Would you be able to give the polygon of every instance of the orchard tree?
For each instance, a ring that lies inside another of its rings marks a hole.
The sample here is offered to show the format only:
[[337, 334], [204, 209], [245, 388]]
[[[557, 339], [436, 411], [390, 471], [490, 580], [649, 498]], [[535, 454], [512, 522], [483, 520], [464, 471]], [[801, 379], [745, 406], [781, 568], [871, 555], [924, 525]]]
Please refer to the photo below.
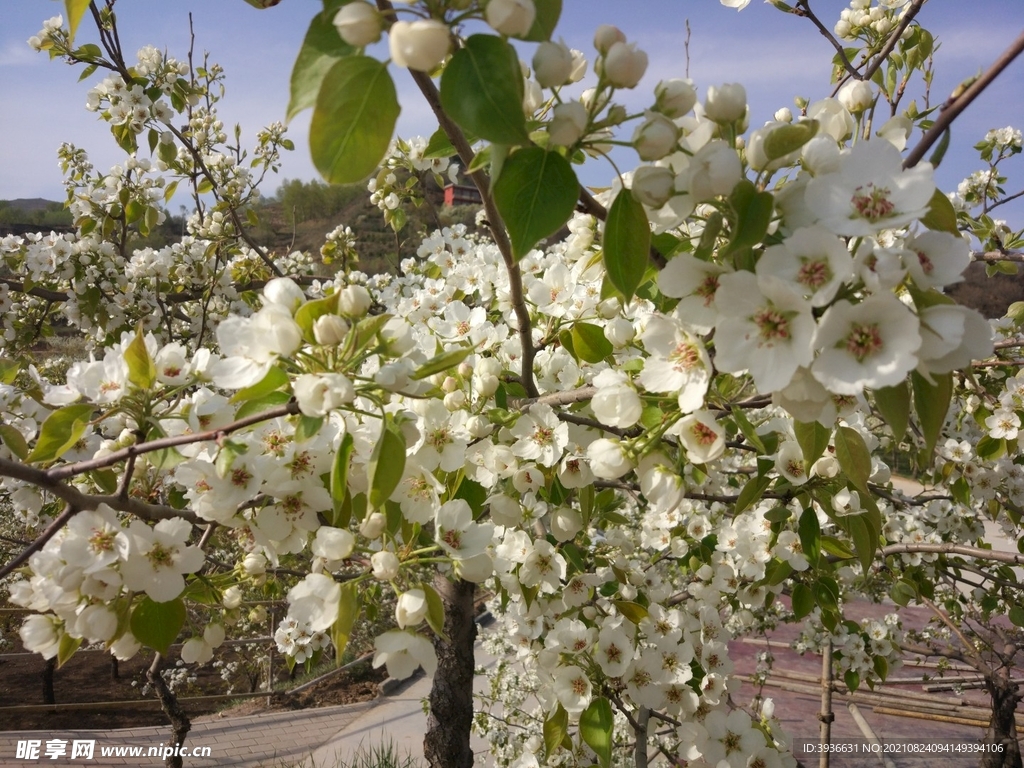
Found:
[[[882, 682], [904, 653], [899, 615], [862, 625], [843, 616], [850, 595], [945, 605], [949, 624], [980, 610], [1012, 659], [1022, 644], [1021, 555], [992, 550], [983, 523], [1020, 542], [1024, 476], [1017, 454], [1024, 376], [1018, 373], [1019, 307], [994, 326], [944, 295], [975, 256], [1004, 271], [1018, 261], [1023, 235], [991, 215], [1007, 199], [1005, 164], [1022, 150], [1019, 130], [993, 129], [976, 147], [986, 167], [947, 196], [933, 181], [955, 118], [1024, 48], [1024, 35], [987, 70], [937, 106], [928, 101], [937, 44], [919, 19], [924, 0], [854, 0], [830, 29], [804, 0], [774, 7], [812, 23], [836, 48], [825, 97], [778, 109], [771, 122], [751, 130], [743, 85], [660, 81], [643, 113], [631, 114], [617, 100], [643, 78], [648, 56], [618, 28], [598, 26], [591, 57], [556, 42], [561, 0], [423, 0], [402, 3], [325, 0], [295, 61], [288, 118], [310, 107], [312, 159], [329, 183], [362, 181], [394, 228], [420, 174], [462, 169], [480, 191], [486, 239], [454, 227], [430, 234], [398, 275], [318, 274], [314, 255], [271, 253], [252, 237], [260, 184], [292, 145], [280, 123], [261, 130], [251, 150], [216, 115], [224, 74], [216, 64], [145, 47], [132, 59], [121, 50], [113, 4], [66, 0], [66, 18], [50, 19], [30, 45], [103, 76], [86, 100], [127, 154], [123, 164], [101, 173], [71, 144], [59, 150], [76, 232], [4, 239], [2, 421], [5, 534], [32, 542], [6, 563], [11, 601], [33, 611], [20, 630], [24, 646], [63, 663], [84, 643], [102, 644], [120, 659], [153, 648], [153, 675], [179, 636], [185, 662], [205, 662], [238, 622], [242, 596], [287, 594], [288, 611], [275, 636], [296, 663], [343, 651], [360, 615], [374, 615], [383, 593], [395, 595], [395, 627], [375, 638], [375, 664], [402, 678], [421, 667], [434, 675], [425, 753], [432, 766], [470, 766], [475, 594], [485, 587], [511, 653], [528, 663], [495, 676], [493, 698], [502, 718], [477, 717], [500, 765], [646, 763], [658, 751], [696, 766], [794, 766], [788, 740], [769, 707], [750, 711], [734, 703], [728, 640], [779, 621], [802, 620], [850, 689]], [[429, 139], [396, 140], [395, 69], [406, 67], [439, 123]], [[175, 193], [192, 198], [186, 237], [165, 249], [135, 248]], [[1006, 695], [995, 704], [988, 765], [1021, 765]], [[88, 359], [38, 361], [28, 350], [58, 328], [71, 328], [88, 345]], [[894, 489], [886, 457], [898, 454], [933, 492], [911, 498]], [[597, 194], [579, 184], [577, 166], [611, 158], [611, 187]], [[359, 250], [342, 227], [326, 237], [325, 257]], [[982, 637], [963, 636], [968, 653], [991, 660]], [[99, 42], [82, 44], [78, 24], [89, 14]], [[386, 34], [389, 62], [364, 51]], [[951, 589], [968, 571], [973, 593]], [[179, 742], [188, 720], [173, 712]]]

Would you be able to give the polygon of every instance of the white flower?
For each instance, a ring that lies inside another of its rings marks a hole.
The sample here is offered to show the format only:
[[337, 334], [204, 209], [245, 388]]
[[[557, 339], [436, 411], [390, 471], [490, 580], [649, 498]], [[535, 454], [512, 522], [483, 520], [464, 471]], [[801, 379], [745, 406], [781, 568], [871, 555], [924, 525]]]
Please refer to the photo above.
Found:
[[431, 642], [420, 636], [406, 631], [389, 631], [377, 637], [374, 642], [376, 651], [373, 662], [374, 669], [385, 665], [390, 676], [395, 679], [406, 679], [421, 665], [428, 675], [433, 675], [437, 666], [437, 660]]
[[1020, 418], [1015, 412], [1004, 407], [999, 407], [992, 414], [985, 419], [985, 424], [988, 429], [988, 435], [994, 439], [1000, 439], [1013, 440], [1017, 437], [1021, 422]]
[[725, 444], [725, 433], [723, 428], [719, 426], [711, 412], [703, 410], [698, 410], [680, 420], [667, 431], [678, 435], [681, 443], [686, 450], [688, 460], [695, 464], [703, 464], [718, 458], [724, 452]]
[[639, 383], [650, 392], [667, 393], [678, 393], [679, 406], [683, 412], [689, 412], [701, 407], [710, 379], [711, 364], [706, 351], [700, 340], [688, 333], [677, 323], [668, 318], [658, 315], [652, 315], [640, 337], [650, 355], [638, 377]]
[[647, 53], [637, 49], [635, 44], [628, 44], [622, 41], [617, 41], [610, 46], [602, 61], [602, 72], [609, 84], [616, 88], [632, 88], [636, 86], [646, 70], [648, 63]]
[[819, 175], [807, 182], [806, 204], [826, 228], [840, 235], [857, 237], [874, 234], [883, 229], [903, 226], [925, 215], [934, 190], [933, 169], [927, 162], [903, 171], [900, 152], [887, 141], [862, 141], [855, 145], [843, 159], [839, 172]]
[[519, 574], [521, 584], [528, 587], [539, 586], [541, 591], [545, 593], [555, 593], [561, 588], [561, 581], [566, 575], [567, 563], [550, 542], [542, 539], [535, 542], [533, 549], [522, 564]]
[[417, 588], [406, 591], [400, 595], [396, 604], [396, 619], [398, 626], [402, 629], [415, 627], [423, 621], [427, 614], [428, 606], [424, 590]]
[[570, 101], [555, 106], [552, 112], [552, 119], [548, 127], [550, 143], [561, 146], [570, 146], [576, 143], [583, 135], [587, 127], [589, 117], [586, 107], [578, 101]]
[[347, 43], [355, 47], [363, 47], [379, 40], [382, 32], [382, 20], [379, 13], [375, 7], [366, 2], [359, 1], [349, 3], [341, 7], [333, 19], [333, 23], [340, 37]]
[[290, 589], [287, 595], [289, 606], [288, 614], [300, 622], [308, 624], [313, 631], [321, 632], [331, 627], [338, 618], [341, 593], [341, 585], [334, 581], [330, 576], [314, 573], [308, 575], [300, 582]]
[[373, 576], [377, 579], [383, 581], [390, 581], [397, 577], [400, 565], [398, 557], [392, 552], [386, 550], [384, 551], [376, 552], [370, 557]]
[[779, 534], [774, 552], [782, 560], [788, 563], [795, 571], [803, 571], [809, 567], [809, 563], [803, 552], [802, 545], [799, 535], [791, 530], [784, 530]]
[[992, 330], [987, 320], [973, 309], [953, 304], [938, 304], [922, 309], [919, 314], [922, 343], [918, 353], [919, 361], [918, 370], [925, 374], [942, 373], [966, 367], [974, 360], [981, 360], [991, 356], [993, 349]]
[[637, 391], [630, 385], [629, 378], [625, 373], [612, 369], [605, 369], [594, 378], [593, 383], [598, 390], [591, 401], [591, 407], [600, 422], [608, 426], [623, 428], [633, 427], [639, 420], [644, 408]]
[[554, 466], [559, 460], [568, 443], [568, 425], [560, 421], [551, 406], [544, 404], [533, 404], [527, 412], [521, 415], [510, 431], [517, 440], [512, 450], [518, 458], [534, 461], [543, 466]]
[[550, 41], [542, 41], [533, 56], [532, 63], [535, 78], [540, 85], [545, 88], [552, 88], [564, 85], [569, 79], [574, 67], [574, 58], [572, 52], [562, 40], [558, 42]]
[[316, 556], [332, 562], [345, 560], [350, 556], [354, 548], [355, 538], [351, 532], [347, 530], [324, 525], [317, 529], [316, 535], [311, 547], [312, 553]]
[[624, 447], [618, 440], [606, 438], [598, 438], [587, 447], [587, 457], [591, 470], [596, 477], [604, 479], [617, 479], [631, 470], [635, 464], [625, 451]]
[[811, 368], [814, 377], [830, 392], [843, 395], [857, 395], [865, 388], [881, 388], [899, 383], [918, 363], [917, 353], [922, 341], [917, 317], [892, 294], [874, 294], [855, 306], [842, 299], [827, 310], [820, 323], [814, 345], [821, 350]]
[[467, 502], [461, 499], [453, 499], [443, 504], [437, 511], [435, 519], [436, 541], [453, 559], [460, 560], [472, 558], [484, 552], [491, 540], [494, 528], [492, 523], [479, 524], [473, 521], [472, 510]]
[[644, 122], [635, 129], [632, 139], [632, 143], [641, 159], [645, 161], [652, 161], [661, 159], [670, 153], [675, 149], [680, 136], [680, 130], [670, 118], [658, 113], [649, 112]]
[[971, 262], [969, 244], [962, 238], [947, 232], [927, 231], [906, 239], [904, 246], [904, 261], [906, 268], [917, 286], [923, 289], [944, 287], [962, 280], [964, 271]]
[[656, 100], [654, 110], [660, 112], [670, 118], [674, 119], [684, 116], [696, 105], [697, 97], [692, 81], [676, 78], [659, 82], [654, 91]]
[[183, 519], [160, 520], [153, 528], [138, 520], [133, 521], [129, 528], [130, 548], [128, 557], [121, 567], [125, 588], [136, 591], [145, 591], [154, 602], [167, 602], [179, 596], [185, 587], [183, 574], [194, 573], [202, 567], [205, 559], [203, 551], [197, 547], [187, 546], [186, 542], [191, 532], [191, 525]]
[[360, 285], [348, 285], [339, 292], [338, 309], [340, 314], [350, 318], [359, 318], [366, 314], [372, 304], [372, 299], [367, 289]]
[[558, 666], [553, 675], [553, 688], [558, 701], [570, 715], [578, 715], [589, 706], [592, 696], [592, 686], [588, 676], [583, 670], [576, 666]]
[[816, 328], [810, 305], [794, 291], [793, 286], [772, 275], [760, 279], [750, 272], [738, 271], [722, 276], [717, 294], [720, 310], [715, 336], [716, 350], [715, 366], [724, 372], [738, 373], [748, 369], [759, 392], [771, 392], [788, 386], [798, 367], [810, 365], [813, 355], [812, 339]]
[[489, 0], [485, 8], [485, 19], [492, 28], [504, 35], [515, 37], [521, 37], [526, 35], [532, 27], [534, 21], [536, 10], [533, 0]]
[[423, 19], [414, 21], [396, 21], [389, 30], [389, 47], [391, 58], [397, 66], [422, 71], [430, 71], [440, 64], [449, 53], [451, 42], [449, 29], [443, 22], [433, 19]]
[[743, 178], [742, 165], [736, 151], [725, 142], [718, 138], [709, 142], [699, 149], [677, 181], [677, 188], [688, 189], [694, 203], [698, 203], [720, 196], [727, 196]]
[[689, 254], [681, 253], [672, 258], [658, 276], [658, 286], [665, 295], [681, 299], [675, 313], [689, 328], [698, 333], [708, 333], [716, 322], [718, 314], [715, 299], [720, 282], [721, 275], [726, 272], [725, 267], [699, 259]]
[[284, 307], [291, 315], [307, 300], [301, 288], [291, 278], [280, 277], [269, 280], [262, 291], [265, 303], [275, 304]]
[[826, 98], [809, 104], [806, 114], [808, 118], [818, 121], [820, 134], [830, 136], [839, 143], [852, 134], [856, 126], [854, 119], [848, 110], [835, 98]]
[[46, 660], [57, 656], [60, 643], [60, 629], [55, 617], [35, 614], [27, 617], [19, 630], [19, 635], [26, 650], [41, 654]]
[[861, 80], [851, 79], [840, 89], [837, 95], [839, 101], [849, 112], [855, 115], [869, 108], [874, 100], [874, 94], [869, 82]]
[[633, 175], [631, 186], [631, 190], [633, 197], [644, 205], [655, 209], [663, 207], [675, 193], [675, 175], [670, 168], [657, 166], [645, 165], [637, 168]]
[[758, 278], [771, 275], [788, 282], [804, 296], [809, 298], [813, 307], [824, 307], [832, 301], [843, 282], [853, 277], [853, 260], [844, 242], [825, 228], [817, 226], [798, 229], [779, 245], [769, 246], [755, 266]]
[[705, 114], [711, 120], [720, 124], [726, 124], [736, 122], [745, 116], [747, 107], [747, 100], [745, 88], [741, 84], [729, 83], [717, 87], [713, 86], [708, 87], [705, 103]]
[[320, 417], [353, 401], [355, 397], [355, 390], [351, 381], [341, 373], [324, 373], [322, 374], [301, 374], [294, 379], [292, 386], [300, 411], [305, 415], [311, 417]]
[[802, 450], [798, 443], [792, 440], [786, 440], [780, 445], [776, 459], [776, 470], [794, 485], [803, 485], [808, 479], [807, 471]]

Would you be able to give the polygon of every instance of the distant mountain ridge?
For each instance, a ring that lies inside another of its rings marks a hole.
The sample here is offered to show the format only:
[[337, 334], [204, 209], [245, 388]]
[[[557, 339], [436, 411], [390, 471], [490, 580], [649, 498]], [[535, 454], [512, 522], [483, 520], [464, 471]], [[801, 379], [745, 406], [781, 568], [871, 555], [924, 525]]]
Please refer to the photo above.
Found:
[[10, 200], [0, 200], [0, 208], [8, 208], [28, 212], [39, 210], [45, 210], [49, 207], [55, 205], [63, 206], [62, 202], [48, 200], [41, 198], [19, 198]]

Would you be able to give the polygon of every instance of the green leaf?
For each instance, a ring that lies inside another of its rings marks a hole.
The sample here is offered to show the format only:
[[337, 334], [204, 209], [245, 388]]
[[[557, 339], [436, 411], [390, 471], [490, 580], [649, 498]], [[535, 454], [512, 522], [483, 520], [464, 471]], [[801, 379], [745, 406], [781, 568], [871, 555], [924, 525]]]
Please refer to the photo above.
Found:
[[792, 609], [796, 619], [801, 619], [806, 616], [813, 610], [815, 603], [814, 596], [810, 588], [806, 585], [802, 583], [798, 583], [792, 588], [791, 599]]
[[124, 357], [128, 370], [128, 380], [142, 390], [147, 390], [156, 382], [156, 369], [146, 346], [141, 323], [133, 340], [124, 351]]
[[27, 443], [21, 432], [11, 425], [7, 424], [0, 424], [0, 441], [20, 460], [24, 461], [28, 455], [29, 451]]
[[291, 396], [288, 392], [278, 391], [273, 391], [262, 397], [256, 398], [246, 401], [243, 405], [239, 407], [235, 414], [235, 419], [241, 419], [285, 404], [290, 401]]
[[905, 381], [896, 385], [875, 390], [874, 397], [876, 406], [893, 433], [895, 442], [899, 443], [905, 435], [909, 420], [911, 402], [910, 391]]
[[938, 168], [949, 146], [951, 135], [951, 131], [948, 126], [943, 132], [938, 143], [929, 160], [933, 168]]
[[65, 0], [65, 9], [68, 20], [69, 30], [69, 43], [73, 41], [82, 18], [88, 9], [90, 4], [90, 0]]
[[324, 79], [317, 98], [310, 127], [310, 148], [314, 164], [328, 182], [342, 184], [360, 181], [374, 171], [386, 153], [392, 137], [400, 109], [394, 84], [384, 64], [366, 56], [349, 56], [335, 63]]
[[395, 490], [403, 475], [406, 458], [406, 446], [404, 436], [398, 428], [389, 421], [384, 424], [367, 467], [367, 477], [370, 488], [368, 498], [371, 507], [376, 510], [383, 505]]
[[59, 640], [57, 659], [57, 669], [61, 667], [70, 659], [83, 643], [83, 638], [74, 638], [70, 635], [66, 633], [62, 633]]
[[605, 226], [603, 256], [609, 279], [616, 289], [629, 301], [641, 283], [646, 272], [649, 255], [651, 233], [648, 219], [642, 204], [635, 199], [629, 190], [623, 189], [618, 194], [609, 209]]
[[860, 680], [859, 673], [852, 669], [849, 669], [844, 674], [844, 681], [849, 691], [852, 693], [858, 689]]
[[860, 562], [865, 575], [869, 573], [878, 547], [878, 536], [866, 514], [849, 516], [847, 521], [856, 554]]
[[339, 603], [339, 610], [337, 619], [331, 627], [331, 639], [335, 649], [335, 666], [341, 666], [343, 659], [343, 655], [352, 632], [352, 629], [359, 614], [361, 606], [355, 583], [351, 582], [341, 584]]
[[934, 384], [929, 383], [922, 375], [915, 371], [911, 376], [915, 408], [925, 442], [926, 457], [929, 461], [946, 420], [946, 416], [952, 396], [952, 374], [933, 374]]
[[618, 611], [631, 622], [637, 625], [648, 616], [648, 610], [637, 602], [625, 600], [615, 600], [614, 603]]
[[913, 584], [905, 580], [898, 580], [892, 587], [889, 594], [894, 603], [904, 607], [917, 597], [917, 591]]
[[747, 481], [741, 490], [738, 496], [733, 513], [734, 515], [738, 515], [760, 499], [773, 481], [773, 477], [758, 475]]
[[463, 48], [454, 53], [441, 76], [440, 93], [442, 107], [462, 128], [483, 139], [496, 144], [518, 145], [530, 141], [523, 109], [524, 87], [517, 53], [511, 45], [499, 36], [478, 34], [468, 37]]
[[810, 564], [815, 566], [820, 556], [821, 546], [821, 531], [817, 515], [813, 507], [807, 507], [801, 515], [798, 528], [799, 535], [803, 552]]
[[871, 457], [863, 438], [854, 428], [842, 426], [837, 429], [835, 437], [835, 446], [836, 456], [841, 468], [848, 479], [862, 494], [869, 495], [868, 480], [871, 474]]
[[888, 663], [886, 657], [877, 654], [873, 659], [873, 667], [876, 674], [883, 683], [886, 679], [888, 674]]
[[605, 697], [599, 697], [592, 700], [590, 704], [580, 715], [579, 730], [582, 739], [596, 754], [602, 768], [609, 768], [611, 761], [611, 756], [613, 739], [614, 719], [610, 702]]
[[729, 198], [736, 217], [732, 232], [732, 237], [727, 248], [723, 251], [722, 255], [728, 256], [756, 245], [762, 241], [767, 233], [774, 205], [774, 198], [770, 193], [758, 191], [750, 180], [742, 180], [734, 189]]
[[606, 338], [603, 331], [599, 326], [584, 322], [576, 322], [571, 330], [572, 348], [579, 359], [587, 362], [596, 364], [613, 354], [613, 346]]
[[818, 605], [822, 610], [834, 613], [838, 613], [839, 588], [835, 580], [828, 576], [819, 576], [814, 588], [815, 597]]
[[342, 40], [332, 22], [332, 17], [318, 12], [313, 18], [308, 29], [291, 73], [290, 98], [286, 114], [286, 123], [298, 113], [315, 105], [321, 86], [327, 74], [338, 61], [354, 53], [355, 49]]
[[346, 432], [342, 439], [333, 461], [330, 479], [330, 491], [332, 497], [334, 518], [331, 524], [336, 526], [347, 491], [347, 483], [350, 459], [354, 449], [354, 441], [350, 433]]
[[0, 358], [0, 383], [7, 384], [12, 384], [16, 378], [22, 367], [21, 363], [15, 360], [10, 359]]
[[562, 705], [559, 703], [555, 711], [543, 724], [543, 730], [545, 757], [549, 755], [562, 744], [568, 734], [568, 714]]
[[442, 372], [450, 370], [458, 365], [474, 352], [474, 348], [466, 346], [449, 349], [433, 357], [416, 370], [409, 378], [416, 380], [421, 380]]
[[[281, 389], [288, 384], [289, 380], [287, 373], [278, 366], [274, 364], [261, 381], [238, 391], [230, 398], [229, 403], [246, 403], [253, 400], [263, 399]], [[242, 418], [240, 409], [235, 418]], [[290, 398], [285, 394], [285, 402]]]
[[57, 459], [77, 442], [85, 432], [95, 410], [91, 404], [75, 404], [63, 407], [53, 412], [44, 420], [35, 446], [24, 460], [29, 463], [44, 463]]
[[1019, 605], [1015, 605], [1010, 608], [1008, 616], [1011, 622], [1018, 627], [1024, 627], [1024, 608]]
[[494, 200], [509, 232], [514, 257], [518, 259], [524, 256], [542, 239], [558, 231], [573, 213], [579, 191], [578, 180], [569, 162], [559, 154], [536, 147], [529, 147], [513, 153], [506, 161], [502, 172], [494, 186]]
[[294, 443], [302, 443], [312, 438], [319, 432], [325, 421], [325, 417], [312, 417], [300, 414], [295, 428], [294, 439]]
[[439, 637], [445, 638], [444, 625], [444, 619], [445, 613], [443, 601], [435, 589], [429, 584], [423, 583], [421, 586], [425, 596], [427, 605], [426, 621], [431, 628]]
[[170, 646], [177, 637], [186, 620], [186, 610], [184, 602], [180, 598], [165, 602], [157, 602], [146, 596], [133, 610], [130, 621], [131, 632], [140, 643], [166, 655]]
[[550, 39], [556, 28], [562, 9], [562, 0], [534, 0], [536, 13], [533, 25], [523, 39], [532, 42], [542, 42]]
[[928, 228], [932, 230], [947, 232], [959, 236], [956, 213], [951, 201], [937, 188], [930, 201], [927, 213], [921, 218], [921, 222]]
[[842, 559], [850, 559], [854, 558], [855, 554], [845, 543], [831, 536], [821, 536], [821, 549], [830, 555]]
[[764, 139], [763, 150], [769, 161], [783, 157], [801, 148], [817, 134], [819, 125], [817, 120], [805, 120], [800, 122], [779, 126], [771, 130]]
[[295, 312], [294, 319], [301, 329], [304, 339], [310, 343], [315, 343], [313, 328], [315, 321], [321, 316], [338, 314], [338, 307], [339, 293], [335, 292], [323, 298], [304, 302]]
[[732, 412], [734, 420], [749, 444], [761, 454], [769, 453], [766, 449], [760, 435], [757, 434], [756, 430], [744, 413], [742, 409], [738, 407], [733, 407]]

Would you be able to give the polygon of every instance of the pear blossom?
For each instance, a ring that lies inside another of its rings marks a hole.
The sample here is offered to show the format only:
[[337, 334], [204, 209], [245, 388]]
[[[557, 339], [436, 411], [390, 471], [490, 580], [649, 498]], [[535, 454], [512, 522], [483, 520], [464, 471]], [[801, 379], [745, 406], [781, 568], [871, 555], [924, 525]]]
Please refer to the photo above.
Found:
[[683, 253], [672, 258], [658, 276], [658, 288], [668, 296], [680, 299], [675, 315], [682, 320], [687, 327], [697, 333], [707, 333], [716, 323], [718, 316], [715, 300], [721, 276], [727, 271], [725, 267], [712, 262], [700, 260], [689, 254]]
[[196, 572], [203, 566], [205, 559], [203, 551], [198, 547], [188, 546], [186, 542], [191, 532], [191, 526], [186, 520], [176, 519], [160, 520], [153, 528], [138, 520], [133, 521], [128, 530], [130, 547], [127, 559], [120, 565], [125, 587], [131, 590], [145, 592], [154, 602], [167, 602], [179, 596], [185, 587], [183, 575]]
[[582, 669], [576, 666], [558, 666], [553, 675], [553, 684], [555, 695], [558, 701], [570, 715], [578, 715], [589, 706], [592, 696], [592, 686], [588, 676]]
[[398, 66], [421, 71], [430, 71], [440, 64], [449, 53], [451, 45], [450, 29], [443, 22], [433, 19], [420, 19], [412, 22], [401, 20], [393, 23], [388, 32], [390, 54], [393, 61]]
[[722, 124], [734, 123], [745, 116], [747, 108], [747, 100], [745, 88], [741, 84], [730, 83], [719, 86], [710, 86], [707, 91], [705, 103], [705, 113], [710, 120]]
[[906, 238], [903, 252], [905, 264], [908, 272], [917, 286], [923, 289], [944, 287], [962, 280], [964, 271], [971, 261], [969, 245], [963, 238], [947, 232], [928, 231]]
[[491, 27], [502, 34], [514, 37], [521, 37], [528, 34], [533, 24], [536, 13], [536, 9], [533, 0], [489, 0], [485, 8], [485, 19]]
[[661, 393], [678, 393], [679, 408], [684, 412], [689, 412], [701, 407], [710, 379], [711, 365], [706, 351], [701, 341], [684, 330], [681, 325], [669, 318], [653, 314], [641, 335], [641, 339], [650, 356], [638, 377], [639, 383], [649, 391]]
[[339, 36], [348, 44], [357, 47], [364, 47], [379, 40], [381, 35], [383, 26], [381, 16], [375, 7], [368, 3], [358, 0], [342, 6], [335, 15], [333, 19], [333, 24], [338, 31]]
[[289, 590], [287, 595], [289, 606], [289, 615], [306, 624], [314, 631], [324, 631], [333, 625], [338, 616], [341, 593], [341, 585], [331, 577], [324, 574], [311, 573]]
[[724, 430], [717, 422], [711, 412], [704, 410], [698, 410], [681, 419], [669, 429], [670, 433], [678, 435], [690, 461], [695, 464], [703, 464], [718, 458], [725, 450], [725, 435]]
[[375, 653], [372, 665], [375, 669], [385, 665], [390, 676], [399, 680], [409, 678], [418, 667], [422, 667], [427, 674], [431, 675], [436, 671], [437, 661], [433, 646], [426, 638], [407, 631], [395, 630], [380, 634], [374, 641]]
[[591, 401], [591, 406], [600, 423], [619, 428], [630, 428], [638, 422], [642, 413], [643, 405], [635, 389], [630, 385], [629, 378], [625, 373], [611, 369], [607, 369], [598, 374], [592, 381], [597, 390]]
[[572, 52], [562, 40], [557, 42], [548, 40], [541, 42], [533, 56], [532, 62], [534, 73], [538, 83], [544, 88], [552, 88], [564, 85], [569, 80], [574, 68], [574, 58]]
[[371, 561], [372, 573], [375, 578], [382, 581], [390, 581], [397, 577], [400, 565], [398, 557], [392, 551], [384, 550], [385, 551], [376, 552], [371, 555]]
[[492, 523], [477, 523], [473, 521], [472, 510], [467, 502], [461, 499], [453, 499], [441, 505], [435, 516], [435, 537], [438, 544], [455, 560], [469, 559], [482, 553], [490, 543], [494, 528]]
[[755, 266], [759, 280], [770, 275], [784, 280], [809, 299], [813, 307], [823, 307], [830, 303], [843, 283], [853, 277], [853, 260], [844, 242], [839, 238], [819, 225], [796, 230], [780, 244], [768, 247]]
[[843, 395], [857, 395], [865, 388], [879, 388], [898, 384], [917, 364], [917, 353], [922, 341], [917, 317], [891, 294], [874, 294], [855, 306], [842, 299], [830, 307], [821, 320], [815, 342], [820, 351], [811, 368], [814, 377], [829, 391]]
[[425, 593], [423, 589], [416, 588], [406, 591], [399, 596], [396, 606], [396, 621], [400, 629], [404, 629], [414, 627], [421, 623], [426, 616], [428, 607]]
[[522, 414], [510, 431], [517, 440], [513, 447], [513, 452], [521, 459], [536, 461], [542, 466], [553, 466], [560, 460], [562, 453], [568, 444], [568, 425], [560, 421], [551, 406], [544, 404], [533, 404], [526, 413]]

